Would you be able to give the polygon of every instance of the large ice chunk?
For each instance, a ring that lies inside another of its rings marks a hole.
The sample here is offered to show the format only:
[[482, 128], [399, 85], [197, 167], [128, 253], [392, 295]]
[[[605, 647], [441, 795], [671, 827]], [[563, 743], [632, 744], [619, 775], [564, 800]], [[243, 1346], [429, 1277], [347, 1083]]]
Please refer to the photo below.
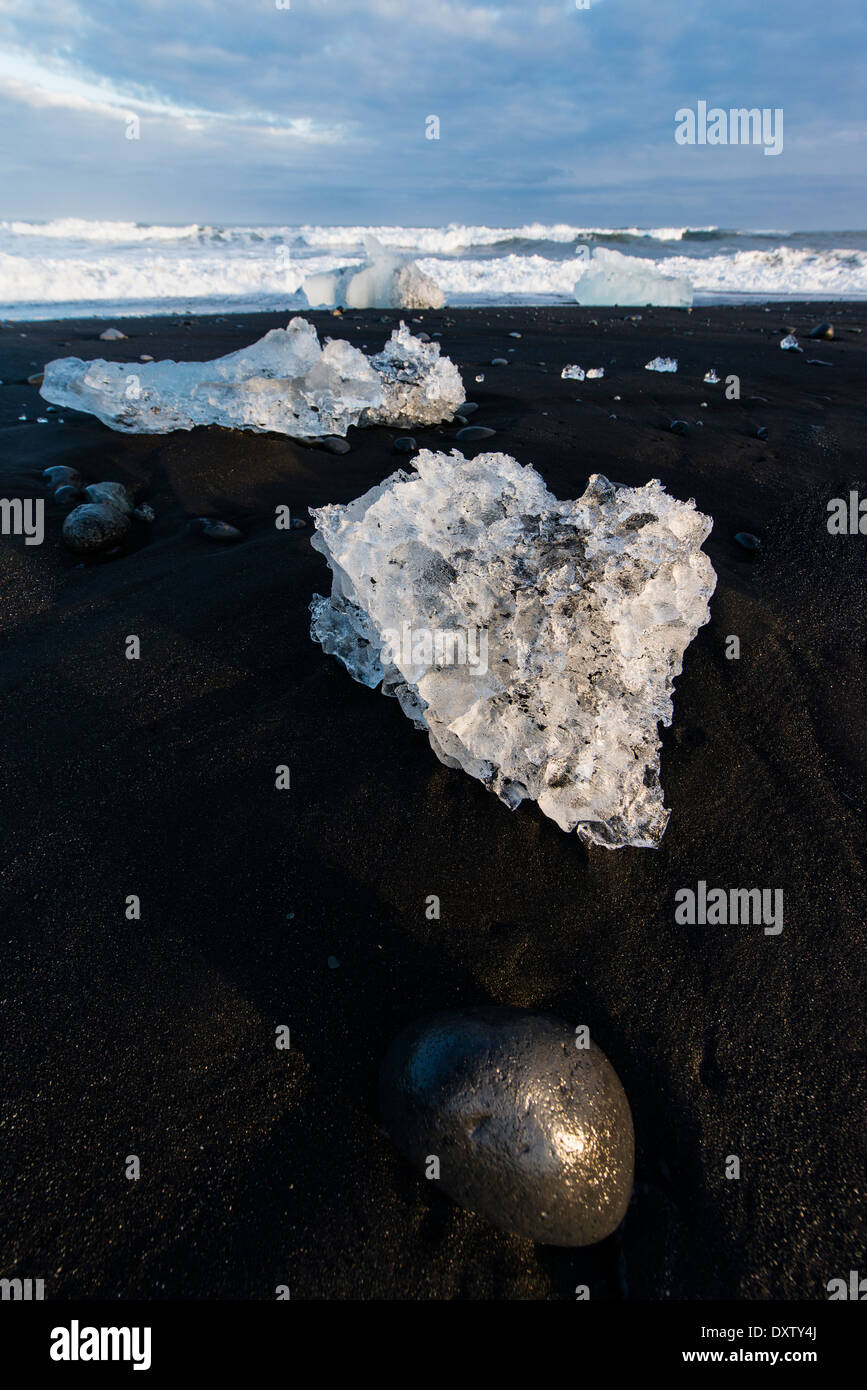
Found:
[[585, 306], [646, 305], [669, 307], [690, 307], [694, 298], [690, 280], [662, 275], [650, 260], [625, 255], [605, 248], [596, 248], [572, 291], [578, 303]]
[[253, 345], [209, 362], [110, 363], [104, 360], [57, 359], [47, 364], [40, 395], [53, 404], [91, 413], [114, 430], [130, 433], [164, 433], [212, 424], [303, 437], [343, 434], [356, 423], [423, 424], [450, 421], [465, 395], [460, 373], [450, 359], [441, 357], [439, 343], [418, 340], [402, 322], [383, 351], [372, 359], [344, 340], [329, 340], [321, 347], [314, 326], [298, 316], [284, 329], [273, 329]]
[[414, 472], [398, 471], [352, 503], [315, 509], [314, 547], [325, 555], [333, 572], [332, 596], [313, 598], [311, 635], [361, 683], [395, 696], [443, 762], [477, 777], [511, 807], [530, 797], [563, 829], [604, 847], [658, 845], [668, 819], [659, 778], [659, 723], [671, 723], [674, 678], [680, 673], [684, 651], [707, 616], [717, 576], [701, 548], [713, 521], [667, 493], [657, 479], [636, 488], [615, 485], [595, 474], [578, 501], [557, 501], [536, 471], [503, 454], [462, 455], [421, 451]]
[[371, 234], [364, 238], [365, 252], [369, 259], [367, 265], [339, 269], [310, 276], [301, 286], [311, 307], [333, 307], [337, 305], [358, 309], [377, 308], [438, 309], [446, 303], [445, 295], [435, 281], [421, 271], [416, 262], [397, 255], [387, 249]]

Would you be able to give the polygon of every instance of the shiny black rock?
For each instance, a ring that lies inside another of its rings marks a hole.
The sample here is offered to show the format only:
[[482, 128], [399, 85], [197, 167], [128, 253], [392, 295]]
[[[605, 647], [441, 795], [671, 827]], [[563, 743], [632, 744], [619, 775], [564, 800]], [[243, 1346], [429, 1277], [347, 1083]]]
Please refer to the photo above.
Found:
[[432, 1178], [454, 1200], [506, 1232], [550, 1245], [583, 1246], [605, 1239], [623, 1220], [633, 1187], [634, 1137], [630, 1105], [613, 1067], [595, 1043], [580, 1049], [574, 1031], [561, 1019], [525, 1010], [493, 1006], [452, 1011], [422, 1018], [403, 1031], [390, 1046], [380, 1072], [380, 1103], [383, 1123], [398, 1148], [420, 1172]]

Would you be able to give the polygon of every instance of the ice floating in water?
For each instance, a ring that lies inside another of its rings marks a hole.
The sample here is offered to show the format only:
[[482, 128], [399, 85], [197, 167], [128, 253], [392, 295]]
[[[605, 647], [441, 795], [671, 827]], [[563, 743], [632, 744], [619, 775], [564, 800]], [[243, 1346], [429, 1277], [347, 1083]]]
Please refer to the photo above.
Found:
[[781, 350], [803, 352], [794, 334], [788, 334], [780, 343]]
[[709, 384], [719, 384], [720, 379], [714, 368], [712, 368], [703, 376], [703, 382]]
[[114, 430], [130, 433], [165, 433], [213, 424], [300, 437], [344, 435], [350, 425], [382, 423], [397, 425], [427, 424], [450, 420], [466, 396], [460, 374], [449, 358], [441, 356], [438, 342], [418, 340], [402, 322], [381, 353], [370, 358], [344, 340], [329, 340], [321, 347], [314, 326], [298, 316], [284, 329], [274, 329], [250, 346], [210, 362], [110, 363], [104, 360], [58, 359], [47, 364], [41, 394], [47, 401], [91, 413]]
[[301, 286], [311, 307], [333, 307], [337, 305], [358, 309], [381, 308], [438, 309], [446, 303], [445, 295], [436, 283], [419, 269], [417, 263], [388, 251], [374, 236], [364, 237], [364, 247], [370, 263], [362, 267], [343, 268], [309, 277]]
[[316, 509], [313, 542], [334, 571], [331, 598], [313, 597], [311, 635], [361, 683], [395, 697], [443, 763], [476, 776], [512, 809], [529, 797], [563, 829], [604, 847], [657, 846], [668, 819], [659, 778], [659, 722], [671, 723], [674, 678], [680, 673], [684, 651], [707, 616], [717, 576], [701, 548], [712, 520], [667, 494], [657, 479], [637, 488], [616, 485], [595, 474], [578, 501], [557, 501], [534, 469], [500, 453], [474, 457], [421, 451], [412, 473], [398, 471], [354, 501]]
[[690, 280], [661, 275], [648, 260], [628, 256], [605, 248], [596, 248], [574, 287], [574, 297], [580, 305], [601, 306], [650, 304], [665, 307], [690, 307], [694, 298]]
[[660, 372], [677, 372], [678, 368], [678, 359], [665, 358], [658, 356], [644, 366], [646, 370]]

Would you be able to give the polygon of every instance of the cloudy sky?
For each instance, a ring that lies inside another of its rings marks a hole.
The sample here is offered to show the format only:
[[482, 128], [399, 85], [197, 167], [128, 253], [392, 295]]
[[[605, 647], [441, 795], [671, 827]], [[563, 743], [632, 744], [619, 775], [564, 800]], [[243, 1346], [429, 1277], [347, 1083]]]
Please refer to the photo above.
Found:
[[[503, 0], [490, 4], [435, 0], [0, 0], [0, 218], [84, 217], [174, 222], [438, 224], [454, 220], [499, 225], [562, 221], [585, 225], [707, 225], [779, 229], [864, 228], [867, 139], [863, 71], [867, 40], [867, 6], [860, 0], [590, 0], [586, 11], [573, 0]], [[776, 159], [758, 148], [683, 147], [674, 143], [674, 111], [702, 100], [719, 107], [783, 107], [785, 151]], [[439, 117], [440, 140], [426, 139], [426, 120]]]

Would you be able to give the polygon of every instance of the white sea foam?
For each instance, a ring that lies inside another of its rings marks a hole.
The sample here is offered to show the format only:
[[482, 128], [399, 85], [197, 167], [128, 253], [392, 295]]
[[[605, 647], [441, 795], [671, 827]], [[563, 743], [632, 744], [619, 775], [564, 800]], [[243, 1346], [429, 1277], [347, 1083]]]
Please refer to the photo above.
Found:
[[175, 312], [188, 307], [203, 312], [304, 308], [301, 286], [309, 277], [364, 262], [363, 237], [374, 235], [391, 251], [416, 260], [422, 272], [442, 287], [450, 304], [573, 303], [573, 289], [586, 263], [587, 248], [609, 247], [630, 258], [636, 271], [690, 280], [698, 303], [752, 298], [867, 297], [867, 233], [728, 232], [714, 227], [599, 228], [535, 223], [512, 228], [454, 224], [439, 228], [354, 226], [234, 227], [190, 223], [179, 227], [69, 218], [41, 224], [30, 220], [0, 220], [0, 316], [13, 319]]

